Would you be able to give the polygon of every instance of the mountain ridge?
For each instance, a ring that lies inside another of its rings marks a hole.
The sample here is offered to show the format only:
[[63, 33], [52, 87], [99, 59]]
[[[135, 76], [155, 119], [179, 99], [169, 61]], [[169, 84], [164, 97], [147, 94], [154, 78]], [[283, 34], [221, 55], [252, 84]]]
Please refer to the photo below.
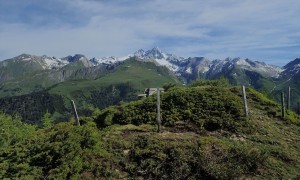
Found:
[[[239, 57], [222, 59], [211, 59], [204, 57], [192, 57], [186, 58], [162, 51], [157, 46], [149, 50], [140, 49], [133, 53], [123, 57], [117, 57], [113, 56], [98, 58], [94, 57], [90, 59], [81, 54], [69, 55], [62, 58], [57, 58], [44, 55], [39, 56], [24, 54], [0, 62], [0, 84], [8, 81], [12, 81], [29, 76], [33, 76], [38, 72], [43, 76], [48, 76], [51, 81], [57, 81], [61, 82], [70, 79], [98, 78], [104, 72], [108, 72], [123, 63], [126, 59], [133, 58], [139, 61], [151, 62], [157, 65], [166, 67], [178, 77], [185, 85], [197, 79], [216, 79], [223, 77], [229, 79], [230, 83], [234, 85], [249, 85], [261, 90], [267, 91], [271, 91], [276, 88], [275, 81], [279, 82], [283, 79], [294, 77], [298, 72], [298, 65], [300, 68], [300, 62], [296, 59], [283, 67], [276, 66], [263, 62]], [[99, 75], [98, 71], [102, 71]], [[13, 67], [18, 67], [17, 70]]]
[[[190, 74], [194, 71], [198, 73], [200, 72], [205, 76], [208, 71], [208, 74], [217, 74], [217, 73], [233, 67], [234, 66], [238, 66], [243, 69], [254, 71], [259, 73], [266, 77], [273, 77], [277, 78], [286, 69], [284, 65], [284, 67], [280, 67], [263, 62], [240, 57], [221, 59], [210, 59], [203, 57], [194, 57], [184, 58], [170, 53], [166, 53], [161, 50], [157, 47], [155, 47], [152, 49], [147, 51], [140, 49], [132, 54], [122, 57], [116, 57], [114, 56], [97, 58], [93, 57], [94, 58], [89, 59], [85, 56], [81, 54], [76, 54], [73, 56], [70, 55], [62, 58], [49, 57], [45, 55], [41, 56], [38, 56], [26, 54], [22, 54], [13, 58], [4, 60], [0, 64], [6, 64], [4, 62], [10, 61], [11, 59], [18, 60], [27, 61], [34, 60], [40, 63], [43, 69], [58, 69], [75, 62], [82, 61], [85, 67], [89, 67], [101, 65], [105, 64], [105, 65], [118, 63], [127, 59], [131, 57], [136, 57], [140, 59], [152, 61], [161, 66], [165, 66], [176, 74], [179, 75], [186, 74]], [[199, 60], [203, 58], [205, 59], [205, 63]]]

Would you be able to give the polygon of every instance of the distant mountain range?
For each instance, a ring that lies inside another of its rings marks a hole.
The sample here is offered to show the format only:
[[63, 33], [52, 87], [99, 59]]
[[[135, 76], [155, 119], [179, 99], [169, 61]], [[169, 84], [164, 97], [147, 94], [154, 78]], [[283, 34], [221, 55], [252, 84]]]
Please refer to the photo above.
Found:
[[[108, 103], [102, 105], [96, 104], [89, 98], [98, 93], [103, 93], [103, 88], [120, 87], [119, 93], [122, 93], [124, 87], [120, 84], [129, 83], [130, 87], [125, 87], [127, 94], [121, 98], [112, 96], [108, 98], [115, 98], [112, 102], [116, 103], [129, 97], [133, 95], [128, 92], [140, 92], [146, 87], [162, 86], [167, 83], [187, 84], [198, 79], [217, 79], [221, 77], [225, 77], [234, 85], [242, 85], [252, 86], [257, 89], [266, 92], [275, 99], [279, 99], [280, 92], [286, 90], [288, 86], [292, 86], [292, 98], [296, 100], [300, 97], [300, 59], [295, 59], [283, 67], [279, 67], [262, 62], [241, 58], [227, 58], [223, 60], [217, 59], [212, 60], [204, 57], [193, 57], [185, 58], [161, 51], [157, 46], [152, 49], [145, 51], [141, 49], [128, 56], [118, 58], [113, 56], [109, 57], [95, 58], [90, 59], [80, 54], [60, 58], [45, 56], [39, 56], [24, 54], [0, 62], [0, 98], [17, 97], [30, 95], [37, 92], [45, 92], [62, 97], [62, 101], [66, 102], [67, 99], [80, 99], [80, 103], [82, 107], [86, 104], [92, 104], [96, 107], [103, 107], [110, 104]], [[80, 93], [86, 98], [79, 97], [75, 92]], [[296, 101], [291, 104], [296, 107]], [[64, 107], [68, 108], [67, 103]], [[161, 77], [158, 82], [158, 77]]]
[[[10, 63], [14, 66], [18, 63], [24, 68], [29, 71], [50, 70], [56, 70], [75, 63], [81, 64], [81, 67], [92, 67], [102, 65], [115, 65], [131, 57], [135, 57], [139, 59], [149, 61], [161, 66], [165, 66], [177, 75], [184, 77], [188, 80], [193, 80], [199, 78], [212, 79], [234, 69], [242, 69], [242, 70], [255, 72], [265, 77], [279, 78], [281, 74], [288, 74], [294, 72], [287, 72], [286, 69], [291, 69], [290, 66], [298, 65], [298, 62], [290, 63], [283, 67], [283, 68], [248, 59], [238, 58], [227, 58], [223, 60], [218, 59], [212, 60], [202, 57], [193, 57], [185, 58], [161, 51], [157, 46], [152, 49], [147, 51], [141, 49], [130, 55], [120, 58], [112, 56], [110, 57], [95, 58], [89, 59], [83, 55], [78, 54], [61, 58], [50, 57], [46, 56], [38, 56], [26, 54], [22, 54], [14, 58], [5, 60], [0, 63], [0, 67], [2, 71], [8, 67]], [[0, 79], [5, 81], [10, 77], [2, 73]]]

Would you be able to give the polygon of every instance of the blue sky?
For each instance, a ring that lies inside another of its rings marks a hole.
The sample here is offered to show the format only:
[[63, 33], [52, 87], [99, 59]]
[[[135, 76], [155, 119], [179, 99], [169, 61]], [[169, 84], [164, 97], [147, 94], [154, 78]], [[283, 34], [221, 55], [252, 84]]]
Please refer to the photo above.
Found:
[[202, 56], [212, 59], [224, 59], [228, 57], [240, 57], [247, 58], [281, 66], [300, 56], [300, 0], [295, 0], [0, 0], [0, 61], [24, 53], [62, 57], [78, 53], [85, 54], [88, 58], [108, 56], [124, 56], [132, 53], [141, 48], [147, 50], [157, 46], [164, 51], [183, 57]]

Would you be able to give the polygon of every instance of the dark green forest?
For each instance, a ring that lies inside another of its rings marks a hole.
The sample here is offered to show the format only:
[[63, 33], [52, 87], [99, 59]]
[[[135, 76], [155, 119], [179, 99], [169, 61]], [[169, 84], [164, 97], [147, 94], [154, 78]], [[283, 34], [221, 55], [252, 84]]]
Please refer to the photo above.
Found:
[[[38, 92], [32, 93], [26, 95], [6, 97], [4, 98], [0, 98], [0, 107], [4, 113], [12, 115], [12, 116], [17, 115], [21, 116], [24, 122], [32, 124], [40, 125], [43, 116], [47, 111], [51, 114], [57, 113], [59, 116], [55, 118], [56, 122], [67, 121], [72, 114], [72, 110], [70, 105], [71, 99], [67, 99], [59, 95], [55, 94], [51, 94], [47, 91], [42, 91]], [[84, 108], [81, 106], [79, 106], [79, 113], [84, 116], [91, 115], [94, 108], [98, 108], [102, 109], [111, 105], [115, 105], [122, 101], [130, 101], [138, 99], [137, 92], [130, 83], [119, 83], [121, 84], [112, 85], [98, 89], [98, 90], [91, 91], [91, 96], [87, 97], [80, 91], [74, 93], [73, 97], [79, 100], [84, 99], [85, 102], [93, 107], [92, 110], [88, 108]]]

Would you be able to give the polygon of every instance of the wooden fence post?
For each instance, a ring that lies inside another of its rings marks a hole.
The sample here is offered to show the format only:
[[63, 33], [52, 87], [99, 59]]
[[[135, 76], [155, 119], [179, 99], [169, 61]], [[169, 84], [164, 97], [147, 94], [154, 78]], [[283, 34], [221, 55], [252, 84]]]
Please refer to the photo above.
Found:
[[76, 108], [75, 102], [72, 100], [71, 99], [73, 111], [75, 118], [77, 126], [81, 126], [80, 125], [78, 114]]
[[160, 107], [160, 90], [161, 89], [157, 88], [157, 118], [158, 130], [156, 131], [160, 132], [161, 130], [161, 122]]
[[285, 110], [284, 97], [284, 92], [282, 92], [281, 94], [281, 98], [282, 112], [282, 118], [286, 117], [285, 116]]
[[243, 84], [242, 89], [243, 100], [244, 108], [244, 112], [246, 117], [248, 117], [248, 108], [247, 103], [246, 92], [245, 87]]

